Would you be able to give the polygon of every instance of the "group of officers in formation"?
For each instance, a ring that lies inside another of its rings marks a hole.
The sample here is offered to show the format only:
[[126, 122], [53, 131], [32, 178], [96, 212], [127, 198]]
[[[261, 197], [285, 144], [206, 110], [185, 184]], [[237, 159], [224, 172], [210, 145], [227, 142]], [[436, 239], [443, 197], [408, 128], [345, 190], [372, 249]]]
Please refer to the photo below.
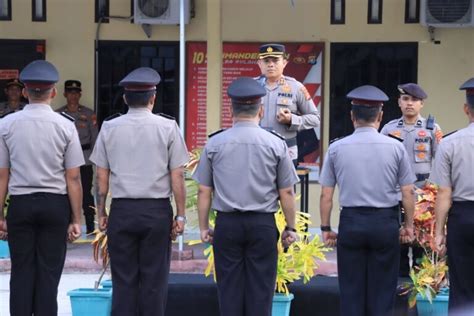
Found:
[[[74, 241], [81, 235], [81, 212], [84, 208], [87, 234], [93, 232], [96, 206], [99, 230], [107, 230], [113, 284], [112, 315], [165, 315], [170, 259], [171, 241], [184, 232], [186, 192], [183, 169], [189, 158], [185, 142], [174, 119], [152, 113], [160, 77], [156, 71], [147, 67], [136, 68], [120, 81], [128, 112], [105, 119], [98, 134], [95, 112], [79, 104], [82, 84], [76, 80], [65, 81], [66, 105], [54, 113], [50, 105], [57, 93], [58, 71], [50, 62], [38, 60], [27, 65], [16, 79], [7, 84], [6, 91], [9, 101], [0, 105], [0, 206], [9, 197], [7, 217], [0, 211], [0, 239], [8, 240], [11, 254], [10, 311], [12, 316], [57, 315], [57, 290], [65, 258], [67, 240]], [[320, 177], [321, 191], [320, 204], [322, 237], [327, 246], [337, 247], [341, 315], [389, 315], [393, 312], [398, 276], [408, 274], [410, 257], [415, 263], [420, 249], [407, 250], [414, 239], [413, 217], [415, 205], [414, 187], [429, 181], [439, 186], [436, 204], [436, 249], [442, 255], [448, 251], [450, 283], [449, 315], [469, 315], [474, 313], [474, 274], [470, 271], [474, 265], [474, 180], [474, 81], [473, 77], [460, 87], [467, 92], [464, 111], [470, 121], [468, 127], [444, 136], [432, 117], [425, 119], [419, 114], [427, 95], [419, 85], [412, 83], [398, 85], [400, 96], [398, 102], [403, 116], [386, 124], [379, 133], [386, 93], [373, 86], [361, 86], [349, 92], [354, 133], [331, 143], [326, 153]], [[222, 316], [270, 316], [275, 283], [279, 241], [286, 247], [296, 242], [294, 185], [299, 181], [295, 168], [297, 132], [320, 126], [320, 115], [303, 83], [282, 74], [289, 58], [282, 44], [265, 44], [260, 47], [258, 64], [263, 74], [257, 78], [240, 77], [231, 83], [227, 91], [232, 103], [233, 127], [210, 134], [193, 177], [199, 183], [198, 214], [201, 239], [213, 245], [220, 312]], [[330, 216], [336, 184], [339, 190], [340, 220], [337, 234], [330, 226]], [[286, 226], [280, 237], [273, 217], [280, 204], [286, 220]], [[209, 227], [209, 211], [217, 210], [215, 229]], [[93, 164], [96, 172], [95, 203], [91, 193]], [[112, 197], [110, 212], [105, 211], [108, 194]], [[399, 204], [403, 205], [404, 219], [400, 225]], [[28, 105], [20, 102], [21, 93], [29, 100]], [[170, 200], [171, 196], [175, 202], [175, 215]]]

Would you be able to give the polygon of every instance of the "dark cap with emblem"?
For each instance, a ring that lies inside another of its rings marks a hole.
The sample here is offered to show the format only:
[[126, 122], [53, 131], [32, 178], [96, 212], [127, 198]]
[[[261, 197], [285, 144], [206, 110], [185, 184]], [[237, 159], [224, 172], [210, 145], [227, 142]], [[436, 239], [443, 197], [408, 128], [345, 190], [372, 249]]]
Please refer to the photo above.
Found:
[[399, 91], [402, 96], [404, 94], [409, 95], [418, 99], [419, 99], [423, 100], [427, 98], [427, 95], [423, 89], [418, 85], [414, 83], [407, 83], [405, 84], [401, 84], [397, 87]]
[[259, 59], [263, 59], [269, 57], [278, 57], [283, 56], [285, 59], [285, 46], [281, 44], [265, 44], [259, 47]]
[[460, 90], [465, 90], [466, 92], [466, 97], [467, 103], [471, 105], [472, 106], [474, 106], [474, 77], [472, 78], [471, 78], [461, 85]]
[[15, 78], [16, 79], [12, 79], [8, 80], [5, 87], [8, 88], [12, 86], [16, 86], [20, 88], [24, 88], [24, 85], [23, 84], [19, 79]]
[[266, 95], [266, 90], [257, 81], [252, 78], [248, 77], [242, 77], [234, 80], [229, 86], [227, 90], [227, 95], [231, 98], [233, 103], [238, 104], [254, 104], [258, 102], [262, 97]]
[[81, 82], [77, 80], [66, 80], [64, 86], [65, 91], [76, 91], [81, 92], [82, 90], [81, 86]]
[[49, 62], [44, 60], [36, 60], [27, 65], [20, 73], [20, 80], [25, 84], [26, 88], [38, 90], [38, 91], [47, 89], [52, 88], [59, 79], [59, 75], [57, 70], [55, 66]]
[[125, 91], [134, 92], [141, 92], [152, 91], [156, 90], [156, 86], [161, 80], [160, 76], [154, 69], [147, 67], [141, 67], [136, 69], [131, 72], [120, 81], [119, 85], [124, 87]]
[[369, 85], [365, 85], [354, 89], [347, 94], [346, 97], [352, 100], [351, 103], [352, 105], [373, 106], [382, 106], [384, 102], [389, 100], [389, 98], [383, 91], [378, 88], [374, 86]]

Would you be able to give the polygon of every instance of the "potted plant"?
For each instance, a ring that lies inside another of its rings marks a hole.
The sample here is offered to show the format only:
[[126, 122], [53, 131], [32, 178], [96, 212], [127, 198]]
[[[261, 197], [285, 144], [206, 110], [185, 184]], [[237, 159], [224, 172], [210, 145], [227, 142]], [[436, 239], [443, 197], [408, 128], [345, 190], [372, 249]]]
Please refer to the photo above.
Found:
[[[306, 229], [307, 225], [311, 224], [310, 215], [302, 212], [297, 212], [296, 217], [296, 229], [299, 240], [284, 250], [282, 243], [278, 243], [278, 250], [277, 273], [275, 288], [276, 292], [273, 299], [272, 316], [282, 316], [289, 315], [291, 301], [293, 298], [293, 294], [289, 293], [288, 284], [300, 279], [306, 284], [315, 274], [315, 270], [319, 267], [317, 260], [326, 261], [325, 254], [329, 250], [320, 239], [318, 235], [312, 236]], [[203, 251], [208, 260], [208, 264], [204, 272], [206, 276], [213, 275], [215, 281], [216, 277], [214, 266], [214, 257], [213, 248], [210, 243]], [[286, 225], [285, 218], [281, 207], [275, 214], [276, 225], [281, 235]], [[210, 212], [210, 228], [214, 227], [216, 217], [215, 212]], [[188, 242], [191, 245], [201, 243], [200, 239]]]
[[93, 255], [94, 259], [98, 264], [101, 259], [102, 271], [98, 279], [95, 283], [94, 288], [81, 288], [69, 291], [67, 294], [71, 298], [72, 316], [86, 316], [90, 315], [99, 316], [108, 316], [111, 312], [112, 295], [111, 282], [107, 283], [107, 286], [103, 286], [103, 288], [98, 288], [104, 275], [110, 264], [110, 260], [108, 252], [107, 241], [107, 234], [98, 230], [95, 231], [96, 236], [92, 243], [93, 249]]
[[[0, 259], [3, 258], [9, 258], [10, 256], [8, 242], [3, 240], [0, 240]], [[8, 206], [9, 198], [8, 195], [5, 201], [5, 204], [2, 211], [3, 211], [4, 217], [6, 217]]]
[[417, 305], [418, 315], [447, 315], [448, 303], [448, 287], [447, 274], [448, 268], [446, 262], [446, 258], [438, 256], [434, 246], [434, 237], [435, 220], [434, 207], [436, 199], [437, 187], [432, 184], [427, 184], [421, 189], [416, 189], [417, 201], [415, 206], [414, 221], [414, 227], [416, 242], [424, 249], [424, 254], [419, 265], [410, 270], [410, 277], [413, 284], [404, 284], [402, 294], [409, 294], [408, 300], [410, 308]]

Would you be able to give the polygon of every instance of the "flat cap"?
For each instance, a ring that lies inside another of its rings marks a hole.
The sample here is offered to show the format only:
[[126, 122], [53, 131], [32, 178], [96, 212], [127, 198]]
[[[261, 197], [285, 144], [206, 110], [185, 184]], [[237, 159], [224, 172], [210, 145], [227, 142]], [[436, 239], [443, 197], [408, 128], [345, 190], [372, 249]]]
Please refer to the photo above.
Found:
[[389, 100], [388, 96], [384, 92], [378, 88], [374, 86], [369, 85], [365, 85], [354, 89], [347, 94], [346, 97], [352, 100], [351, 104], [355, 105], [376, 106], [382, 106], [384, 102]]
[[234, 103], [241, 104], [252, 104], [257, 102], [261, 98], [266, 95], [266, 90], [257, 81], [252, 78], [248, 77], [241, 77], [234, 80], [229, 86], [227, 90], [227, 93]]
[[407, 83], [405, 84], [401, 84], [397, 87], [401, 95], [402, 94], [406, 94], [419, 99], [423, 100], [427, 98], [427, 95], [423, 89], [418, 85], [414, 83]]
[[471, 78], [462, 84], [459, 89], [461, 90], [465, 90], [466, 91], [466, 95], [467, 103], [474, 106], [474, 77], [472, 78]]
[[82, 91], [81, 84], [81, 82], [77, 80], [66, 80], [64, 85], [64, 89], [67, 91]]
[[18, 79], [14, 78], [16, 79], [11, 79], [7, 81], [6, 86], [6, 88], [8, 88], [12, 86], [16, 86], [20, 88], [24, 88], [24, 84]]
[[281, 56], [285, 57], [285, 46], [281, 44], [265, 44], [259, 47], [259, 59], [263, 59], [269, 57], [277, 57]]
[[57, 70], [55, 66], [49, 62], [44, 60], [35, 60], [29, 64], [21, 71], [19, 79], [29, 88], [31, 88], [39, 90], [43, 89], [47, 89], [53, 86], [59, 79], [59, 75]]
[[154, 69], [147, 67], [141, 67], [136, 69], [131, 72], [120, 81], [119, 85], [124, 87], [125, 91], [138, 91], [136, 92], [145, 91], [149, 91], [156, 90], [156, 86], [161, 80], [160, 75]]

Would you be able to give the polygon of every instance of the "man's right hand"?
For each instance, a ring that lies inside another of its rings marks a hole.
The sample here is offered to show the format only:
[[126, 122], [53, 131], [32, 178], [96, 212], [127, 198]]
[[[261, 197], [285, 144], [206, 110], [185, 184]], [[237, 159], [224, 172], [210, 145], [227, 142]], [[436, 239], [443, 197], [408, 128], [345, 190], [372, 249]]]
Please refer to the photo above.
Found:
[[211, 244], [213, 243], [214, 231], [211, 229], [207, 229], [205, 230], [201, 230], [200, 234], [202, 242]]
[[287, 248], [296, 241], [298, 237], [296, 233], [292, 231], [286, 230], [284, 230], [281, 235], [281, 240], [284, 248]]
[[7, 224], [6, 219], [0, 219], [0, 240], [6, 240], [8, 239]]
[[414, 230], [412, 226], [403, 226], [400, 230], [400, 242], [405, 243], [410, 243], [414, 241], [415, 239], [414, 234]]

